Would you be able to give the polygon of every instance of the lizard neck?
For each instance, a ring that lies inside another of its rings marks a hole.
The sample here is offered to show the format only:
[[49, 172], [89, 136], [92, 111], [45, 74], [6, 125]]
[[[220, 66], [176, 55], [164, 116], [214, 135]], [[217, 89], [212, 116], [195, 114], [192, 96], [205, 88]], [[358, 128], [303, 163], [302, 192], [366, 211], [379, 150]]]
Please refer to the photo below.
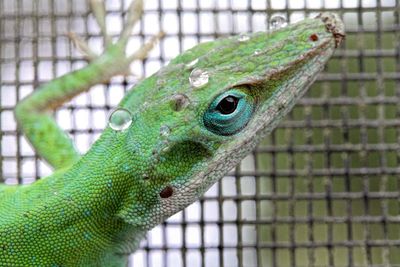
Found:
[[[114, 132], [109, 132], [101, 137], [101, 142], [97, 141], [87, 153], [75, 164], [71, 168], [57, 172], [49, 179], [42, 179], [47, 185], [49, 193], [52, 197], [61, 198], [63, 202], [68, 202], [64, 206], [74, 211], [69, 213], [73, 218], [70, 221], [76, 224], [85, 224], [94, 230], [90, 225], [96, 224], [99, 228], [91, 235], [101, 238], [116, 250], [116, 253], [129, 253], [136, 249], [147, 230], [138, 225], [128, 224], [117, 215], [123, 207], [126, 207], [127, 199], [133, 192], [140, 190], [142, 181], [139, 177], [141, 170], [139, 167], [141, 162], [137, 162], [138, 158], [128, 158], [132, 155], [121, 150], [121, 142], [118, 142], [118, 136], [114, 136]], [[133, 210], [136, 205], [142, 205], [139, 203], [129, 202]]]

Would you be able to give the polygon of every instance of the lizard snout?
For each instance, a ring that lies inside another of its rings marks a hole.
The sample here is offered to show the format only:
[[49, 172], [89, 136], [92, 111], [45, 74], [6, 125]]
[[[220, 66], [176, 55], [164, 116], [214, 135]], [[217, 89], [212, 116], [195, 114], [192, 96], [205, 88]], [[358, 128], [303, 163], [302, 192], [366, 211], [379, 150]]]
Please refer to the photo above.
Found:
[[345, 34], [344, 25], [342, 21], [337, 14], [333, 13], [325, 12], [320, 14], [315, 18], [320, 18], [325, 24], [327, 30], [332, 33], [335, 39], [336, 44], [336, 48], [345, 38]]

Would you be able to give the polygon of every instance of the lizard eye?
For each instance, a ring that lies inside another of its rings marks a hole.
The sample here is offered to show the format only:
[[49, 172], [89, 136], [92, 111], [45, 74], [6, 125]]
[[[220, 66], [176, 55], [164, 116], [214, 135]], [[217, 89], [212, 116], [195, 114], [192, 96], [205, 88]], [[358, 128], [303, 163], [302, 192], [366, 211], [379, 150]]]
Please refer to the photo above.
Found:
[[254, 106], [254, 102], [251, 96], [240, 90], [236, 89], [232, 89], [220, 95], [214, 99], [205, 113], [203, 119], [205, 127], [212, 132], [219, 135], [227, 136], [235, 134], [245, 127], [253, 114]]
[[216, 108], [222, 114], [230, 114], [234, 112], [236, 110], [239, 100], [237, 97], [230, 95], [228, 95], [219, 102]]

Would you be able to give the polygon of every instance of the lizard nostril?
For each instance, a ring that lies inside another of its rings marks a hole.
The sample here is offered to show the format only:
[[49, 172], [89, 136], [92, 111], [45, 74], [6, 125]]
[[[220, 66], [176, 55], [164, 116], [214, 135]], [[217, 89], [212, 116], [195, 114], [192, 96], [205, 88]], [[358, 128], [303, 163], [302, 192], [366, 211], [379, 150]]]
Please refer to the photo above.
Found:
[[173, 190], [172, 186], [169, 186], [169, 185], [165, 187], [159, 194], [161, 198], [168, 198], [172, 196], [173, 192]]
[[319, 39], [317, 34], [313, 34], [311, 35], [310, 35], [309, 39], [314, 42], [317, 41], [319, 40], [317, 39]]

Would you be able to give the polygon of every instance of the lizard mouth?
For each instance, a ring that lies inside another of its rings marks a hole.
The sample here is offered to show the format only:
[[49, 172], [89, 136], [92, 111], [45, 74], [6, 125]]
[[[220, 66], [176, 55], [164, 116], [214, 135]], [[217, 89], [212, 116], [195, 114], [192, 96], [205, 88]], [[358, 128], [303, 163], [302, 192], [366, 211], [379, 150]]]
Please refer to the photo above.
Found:
[[337, 47], [345, 38], [345, 34], [344, 25], [342, 21], [337, 14], [325, 12], [318, 15], [316, 18], [320, 18], [325, 25], [326, 29], [333, 34], [335, 41], [335, 47]]

